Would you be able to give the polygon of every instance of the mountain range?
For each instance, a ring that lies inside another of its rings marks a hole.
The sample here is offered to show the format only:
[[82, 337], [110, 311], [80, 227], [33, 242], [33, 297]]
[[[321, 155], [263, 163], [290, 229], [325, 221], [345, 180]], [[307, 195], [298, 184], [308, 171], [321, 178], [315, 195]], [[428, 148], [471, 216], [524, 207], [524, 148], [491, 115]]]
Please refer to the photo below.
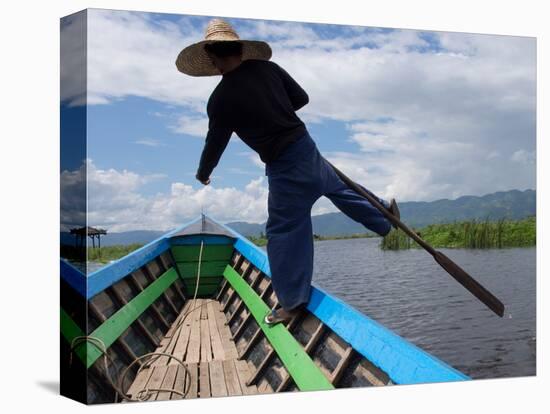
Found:
[[[443, 223], [476, 219], [481, 220], [488, 219], [492, 221], [504, 218], [516, 220], [536, 215], [536, 190], [512, 190], [503, 192], [498, 192], [482, 196], [463, 196], [453, 200], [444, 199], [428, 202], [405, 202], [399, 203], [402, 221], [410, 227], [420, 228], [430, 224]], [[339, 212], [318, 215], [312, 217], [313, 229], [314, 234], [326, 236], [348, 235], [369, 232], [366, 228]], [[162, 231], [139, 231], [109, 233], [101, 238], [102, 246], [136, 243], [147, 243], [166, 233]], [[258, 236], [265, 232], [265, 223], [231, 222], [226, 225], [246, 236]], [[67, 233], [61, 233], [61, 244], [74, 244], [73, 236]]]

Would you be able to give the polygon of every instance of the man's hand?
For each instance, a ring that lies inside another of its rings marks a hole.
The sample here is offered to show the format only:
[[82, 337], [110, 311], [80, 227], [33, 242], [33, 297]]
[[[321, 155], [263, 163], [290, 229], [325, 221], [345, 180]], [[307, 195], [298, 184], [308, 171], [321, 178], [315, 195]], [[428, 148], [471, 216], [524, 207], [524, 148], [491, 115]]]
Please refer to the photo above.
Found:
[[204, 185], [206, 185], [210, 184], [210, 180], [209, 178], [203, 179], [201, 179], [198, 175], [197, 173], [196, 178], [196, 179]]

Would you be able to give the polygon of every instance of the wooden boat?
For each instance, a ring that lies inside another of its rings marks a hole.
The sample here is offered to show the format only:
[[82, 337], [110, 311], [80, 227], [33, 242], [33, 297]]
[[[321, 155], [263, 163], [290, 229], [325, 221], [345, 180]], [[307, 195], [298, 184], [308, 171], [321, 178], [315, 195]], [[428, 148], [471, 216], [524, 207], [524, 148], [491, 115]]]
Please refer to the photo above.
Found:
[[278, 303], [271, 284], [269, 265], [265, 252], [238, 233], [206, 216], [201, 217], [177, 229], [87, 276], [65, 261], [61, 260], [61, 393], [87, 403], [96, 403], [133, 400], [157, 400], [211, 397], [289, 391], [327, 390], [337, 388], [469, 380], [467, 376], [417, 347], [323, 290], [314, 286], [307, 309], [286, 324], [266, 326], [262, 317]]

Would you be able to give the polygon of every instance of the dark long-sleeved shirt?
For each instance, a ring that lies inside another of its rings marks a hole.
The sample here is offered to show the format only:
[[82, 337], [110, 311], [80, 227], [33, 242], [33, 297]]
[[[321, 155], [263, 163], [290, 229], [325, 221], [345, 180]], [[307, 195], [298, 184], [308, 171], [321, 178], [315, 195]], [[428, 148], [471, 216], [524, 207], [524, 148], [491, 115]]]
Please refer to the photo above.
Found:
[[254, 60], [245, 60], [235, 69], [224, 74], [221, 80], [212, 93], [207, 104], [207, 111], [209, 119], [209, 127], [197, 174], [198, 178], [204, 180], [208, 178], [218, 163], [221, 156], [224, 151], [233, 132], [237, 134], [248, 146], [258, 153], [263, 162], [268, 163], [276, 158], [286, 146], [295, 141], [307, 132], [305, 125], [294, 112], [309, 102], [308, 95], [294, 79], [282, 68], [272, 61]]

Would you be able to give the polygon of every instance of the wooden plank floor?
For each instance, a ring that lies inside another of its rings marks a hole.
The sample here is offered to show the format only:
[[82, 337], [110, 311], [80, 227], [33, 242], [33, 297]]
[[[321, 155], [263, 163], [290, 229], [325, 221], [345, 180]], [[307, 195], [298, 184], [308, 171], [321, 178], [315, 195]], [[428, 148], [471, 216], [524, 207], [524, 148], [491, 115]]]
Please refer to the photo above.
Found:
[[187, 392], [186, 398], [197, 398], [257, 394], [259, 389], [254, 385], [249, 386], [245, 384], [252, 374], [246, 361], [237, 359], [238, 353], [235, 344], [231, 339], [229, 327], [225, 324], [227, 320], [218, 301], [209, 299], [196, 299], [196, 301], [189, 300], [182, 311], [169, 330], [156, 351], [172, 355], [185, 363], [187, 372], [176, 359], [165, 356], [156, 357], [149, 368], [142, 369], [127, 392], [134, 398], [143, 390], [164, 389], [163, 391], [151, 391], [148, 400], [182, 399], [181, 395], [166, 390], [173, 389], [183, 391], [185, 385]]

